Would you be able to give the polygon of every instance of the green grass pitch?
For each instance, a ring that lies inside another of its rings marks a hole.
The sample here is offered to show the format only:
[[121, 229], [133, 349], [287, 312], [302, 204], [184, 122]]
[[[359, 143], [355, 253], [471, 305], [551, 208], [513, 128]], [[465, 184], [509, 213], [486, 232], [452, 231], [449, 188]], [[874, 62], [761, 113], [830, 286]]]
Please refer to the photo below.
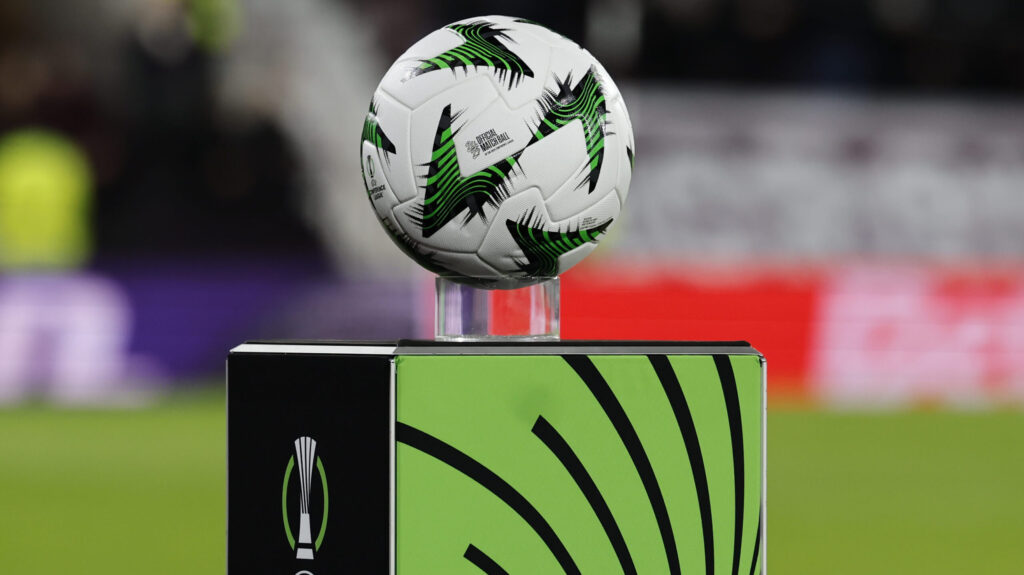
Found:
[[[1024, 412], [940, 412], [840, 413], [781, 408], [770, 410], [768, 469], [768, 568], [778, 575], [808, 574], [1009, 573], [1019, 572], [1019, 542], [1024, 535]], [[181, 394], [139, 410], [68, 410], [37, 406], [0, 410], [0, 572], [22, 575], [66, 573], [129, 574], [211, 574], [225, 572], [225, 426], [223, 394], [219, 391]]]

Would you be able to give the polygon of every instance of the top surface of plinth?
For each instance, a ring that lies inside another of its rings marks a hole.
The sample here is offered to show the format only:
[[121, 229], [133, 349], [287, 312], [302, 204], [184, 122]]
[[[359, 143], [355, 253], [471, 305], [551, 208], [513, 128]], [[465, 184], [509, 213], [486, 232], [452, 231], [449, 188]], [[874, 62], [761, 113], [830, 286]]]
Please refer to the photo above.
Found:
[[424, 340], [407, 340], [366, 342], [321, 340], [257, 340], [244, 343], [231, 350], [231, 354], [257, 354], [262, 353], [285, 354], [346, 355], [552, 355], [583, 354], [640, 355], [653, 353], [675, 355], [697, 355], [718, 354], [741, 355], [762, 355], [746, 341], [612, 341], [606, 340], [510, 341], [462, 341], [456, 342]]

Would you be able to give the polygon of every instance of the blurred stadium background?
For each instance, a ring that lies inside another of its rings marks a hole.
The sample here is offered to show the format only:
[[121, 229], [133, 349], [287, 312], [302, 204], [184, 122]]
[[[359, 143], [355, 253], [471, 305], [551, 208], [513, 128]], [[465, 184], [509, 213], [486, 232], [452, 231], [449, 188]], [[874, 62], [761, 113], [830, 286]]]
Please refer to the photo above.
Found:
[[619, 0], [436, 2], [405, 0], [0, 0], [0, 573], [216, 573], [224, 566], [224, 415], [222, 376], [225, 351], [246, 338], [428, 338], [432, 328], [432, 280], [393, 248], [364, 198], [354, 151], [369, 96], [389, 63], [414, 40], [449, 22], [477, 14], [504, 13], [535, 19], [581, 42], [602, 60], [625, 92], [638, 144], [636, 174], [623, 220], [592, 258], [563, 277], [563, 338], [747, 339], [769, 357], [768, 560], [775, 573], [1019, 573], [1018, 544], [1024, 528], [1024, 167], [1024, 4], [1011, 0]]

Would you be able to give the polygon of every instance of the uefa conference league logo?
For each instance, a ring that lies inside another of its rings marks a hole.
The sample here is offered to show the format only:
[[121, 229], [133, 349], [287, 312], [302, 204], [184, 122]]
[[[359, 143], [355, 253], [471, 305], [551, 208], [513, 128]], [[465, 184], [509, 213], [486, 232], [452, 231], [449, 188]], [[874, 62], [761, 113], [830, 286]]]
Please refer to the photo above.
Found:
[[[319, 551], [325, 535], [328, 521], [329, 503], [328, 483], [322, 460], [315, 453], [317, 442], [309, 436], [301, 436], [294, 441], [295, 454], [290, 457], [284, 473], [281, 498], [283, 524], [288, 543], [296, 553], [296, 559], [310, 560], [314, 559], [314, 551]], [[319, 529], [314, 541], [311, 528], [311, 517], [315, 510], [311, 509], [310, 499], [314, 466], [318, 474], [322, 491], [322, 506]], [[298, 540], [294, 535], [292, 517], [289, 512], [288, 503], [289, 486], [292, 475], [297, 466], [298, 480], [297, 484], [299, 505], [298, 522]]]

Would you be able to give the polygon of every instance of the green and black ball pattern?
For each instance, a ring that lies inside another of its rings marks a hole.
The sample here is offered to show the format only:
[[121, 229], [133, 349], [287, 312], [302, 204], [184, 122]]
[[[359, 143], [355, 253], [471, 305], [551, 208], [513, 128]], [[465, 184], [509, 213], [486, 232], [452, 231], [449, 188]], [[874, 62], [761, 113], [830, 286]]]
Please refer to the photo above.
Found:
[[587, 166], [589, 171], [585, 181], [589, 183], [588, 193], [593, 192], [597, 184], [603, 162], [607, 119], [607, 111], [604, 92], [595, 71], [592, 67], [574, 87], [571, 73], [558, 82], [558, 91], [546, 89], [539, 103], [541, 110], [540, 117], [533, 136], [528, 145], [539, 141], [577, 119], [582, 123], [588, 158]]
[[443, 109], [438, 124], [424, 187], [424, 203], [416, 208], [415, 221], [421, 228], [424, 237], [430, 237], [461, 213], [468, 210], [463, 220], [465, 224], [477, 216], [484, 218], [483, 206], [488, 205], [495, 207], [508, 196], [508, 180], [520, 154], [516, 153], [483, 170], [464, 178], [461, 175], [457, 153], [454, 144], [455, 129], [452, 124], [460, 114], [452, 115], [451, 104]]
[[463, 40], [462, 44], [438, 55], [421, 61], [419, 65], [411, 71], [411, 75], [415, 76], [434, 71], [446, 69], [450, 70], [486, 67], [493, 69], [499, 80], [505, 83], [510, 89], [521, 81], [522, 77], [533, 77], [534, 73], [521, 57], [509, 49], [502, 40], [512, 42], [506, 30], [491, 22], [482, 21], [463, 24], [452, 24], [446, 28], [456, 32]]
[[[522, 171], [518, 159], [527, 148], [578, 119], [582, 125], [587, 154], [586, 173], [578, 187], [588, 186], [588, 194], [595, 190], [604, 160], [605, 139], [609, 132], [605, 94], [597, 69], [591, 68], [575, 84], [571, 73], [555, 78], [556, 89], [547, 89], [537, 102], [538, 114], [531, 140], [518, 151], [467, 177], [462, 177], [454, 140], [457, 129], [454, 125], [460, 114], [447, 105], [440, 114], [424, 182], [424, 202], [414, 208], [413, 220], [426, 239], [460, 216], [464, 226], [478, 216], [486, 221], [485, 206], [495, 208], [510, 196], [510, 181], [516, 171]], [[510, 88], [524, 77], [533, 77], [534, 73], [524, 61], [504, 44], [512, 41], [506, 30], [491, 22], [482, 21], [448, 26], [464, 40], [460, 46], [419, 62], [411, 77], [443, 69], [487, 67]], [[592, 227], [567, 231], [545, 228], [542, 219], [530, 211], [516, 220], [507, 220], [505, 224], [525, 256], [517, 265], [525, 277], [553, 277], [559, 273], [558, 257], [585, 243], [595, 241], [612, 223], [611, 219]], [[376, 102], [372, 102], [364, 124], [362, 140], [374, 145], [387, 162], [397, 149], [378, 123]], [[403, 250], [436, 274], [445, 271], [429, 254], [422, 257], [421, 246], [403, 232], [395, 238]], [[634, 161], [632, 148], [626, 150], [631, 169]]]
[[381, 152], [386, 162], [390, 162], [390, 155], [396, 153], [396, 148], [394, 144], [387, 136], [381, 128], [377, 120], [378, 106], [375, 100], [371, 100], [368, 113], [364, 121], [362, 133], [362, 142], [367, 142], [375, 146], [377, 150]]
[[526, 277], [555, 277], [559, 271], [559, 257], [587, 243], [596, 241], [612, 223], [611, 219], [593, 227], [562, 231], [545, 229], [541, 218], [534, 215], [536, 211], [532, 210], [524, 214], [518, 221], [506, 220], [506, 226], [511, 235], [524, 254], [525, 260], [516, 263]]

